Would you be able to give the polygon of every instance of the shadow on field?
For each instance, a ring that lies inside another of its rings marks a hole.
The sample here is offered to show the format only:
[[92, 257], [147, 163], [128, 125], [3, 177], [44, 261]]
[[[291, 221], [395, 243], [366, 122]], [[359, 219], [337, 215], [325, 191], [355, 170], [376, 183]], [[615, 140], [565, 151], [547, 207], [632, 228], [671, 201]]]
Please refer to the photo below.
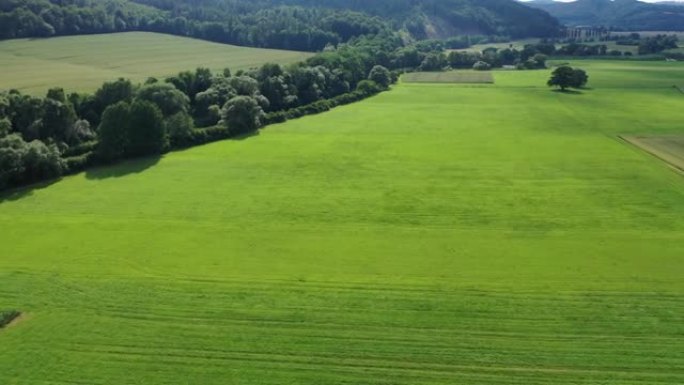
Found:
[[157, 164], [160, 160], [162, 156], [153, 156], [151, 157], [147, 157], [123, 161], [123, 162], [111, 165], [92, 168], [86, 171], [86, 178], [90, 180], [96, 180], [123, 177], [132, 174], [137, 174], [142, 172]]
[[33, 192], [37, 190], [41, 190], [61, 181], [61, 178], [41, 182], [30, 185], [20, 187], [6, 191], [0, 193], [0, 204], [1, 204], [7, 201], [16, 201], [29, 196], [33, 195]]
[[559, 94], [576, 95], [581, 95], [584, 93], [578, 90], [572, 90], [568, 89], [566, 90], [554, 89], [556, 90], [552, 90], [552, 92], [561, 93]]
[[238, 135], [231, 138], [229, 140], [241, 141], [256, 137], [260, 135], [260, 130], [256, 130], [254, 131]]

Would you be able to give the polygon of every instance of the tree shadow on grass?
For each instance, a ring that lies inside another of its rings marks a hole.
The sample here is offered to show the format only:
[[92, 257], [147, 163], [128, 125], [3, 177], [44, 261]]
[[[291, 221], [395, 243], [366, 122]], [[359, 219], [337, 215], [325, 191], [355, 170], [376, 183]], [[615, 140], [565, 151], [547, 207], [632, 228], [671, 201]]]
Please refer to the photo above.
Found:
[[0, 192], [0, 205], [5, 202], [16, 201], [24, 198], [33, 195], [34, 191], [44, 189], [62, 180], [62, 178], [51, 179], [53, 180], [44, 181], [28, 185], [18, 187], [5, 191]]
[[256, 137], [260, 135], [260, 130], [255, 130], [250, 132], [237, 135], [233, 137], [229, 138], [229, 140], [241, 141]]
[[160, 154], [153, 156], [126, 160], [115, 164], [95, 167], [86, 170], [86, 178], [90, 180], [95, 180], [124, 177], [128, 175], [141, 173], [157, 164], [161, 158]]
[[582, 95], [583, 93], [583, 92], [579, 90], [575, 90], [567, 89], [565, 90], [555, 89], [551, 91], [553, 92], [562, 94], [573, 95]]

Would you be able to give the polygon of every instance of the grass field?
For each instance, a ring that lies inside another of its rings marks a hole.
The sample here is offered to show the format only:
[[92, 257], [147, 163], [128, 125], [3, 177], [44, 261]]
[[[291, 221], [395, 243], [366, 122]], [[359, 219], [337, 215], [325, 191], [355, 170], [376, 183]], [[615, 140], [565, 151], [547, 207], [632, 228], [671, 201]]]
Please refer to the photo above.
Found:
[[683, 133], [682, 95], [671, 84], [684, 81], [684, 66], [678, 62], [576, 62], [589, 73], [591, 89], [577, 94], [554, 93], [545, 86], [549, 71], [495, 71], [496, 84], [485, 88], [446, 84], [402, 84], [374, 98], [322, 114], [268, 127], [259, 135], [93, 170], [44, 186], [12, 193], [0, 202], [0, 309], [17, 309], [25, 315], [21, 322], [0, 332], [0, 384], [394, 384], [603, 384], [683, 384], [684, 374], [684, 179], [660, 160], [619, 139], [617, 135], [671, 135]]
[[418, 72], [408, 73], [402, 76], [402, 81], [408, 83], [463, 83], [467, 84], [490, 83], [494, 83], [494, 78], [491, 72], [473, 71], [448, 71], [446, 72]]
[[16, 88], [28, 94], [43, 95], [49, 87], [60, 86], [69, 91], [93, 91], [103, 83], [121, 77], [140, 82], [151, 76], [164, 77], [185, 70], [193, 70], [200, 66], [220, 71], [227, 67], [233, 70], [246, 69], [270, 62], [285, 64], [305, 59], [312, 54], [300, 52], [240, 47], [169, 35], [139, 32], [61, 37], [45, 39], [23, 39], [0, 41], [0, 89]]

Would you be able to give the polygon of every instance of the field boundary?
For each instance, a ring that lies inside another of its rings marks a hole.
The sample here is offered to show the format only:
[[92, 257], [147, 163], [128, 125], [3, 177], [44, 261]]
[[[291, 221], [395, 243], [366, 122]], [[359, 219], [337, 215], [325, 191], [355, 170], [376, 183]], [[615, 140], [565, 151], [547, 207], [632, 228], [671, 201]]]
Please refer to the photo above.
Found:
[[671, 152], [665, 146], [660, 146], [653, 141], [671, 140], [678, 139], [684, 141], [684, 136], [659, 136], [655, 135], [651, 136], [647, 135], [620, 135], [618, 137], [629, 144], [634, 146], [643, 151], [665, 162], [672, 168], [679, 172], [684, 173], [684, 151], [680, 154]]
[[443, 72], [415, 72], [407, 73], [402, 76], [402, 81], [405, 83], [421, 83], [444, 84], [494, 84], [494, 77], [491, 72], [477, 71], [447, 71]]

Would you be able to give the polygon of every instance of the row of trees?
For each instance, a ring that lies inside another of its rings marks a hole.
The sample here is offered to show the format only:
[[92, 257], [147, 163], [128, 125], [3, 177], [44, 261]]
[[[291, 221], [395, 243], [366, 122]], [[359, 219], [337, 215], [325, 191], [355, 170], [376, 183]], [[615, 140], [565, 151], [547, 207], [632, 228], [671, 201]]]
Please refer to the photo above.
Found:
[[326, 110], [335, 106], [352, 102], [386, 89], [398, 76], [382, 62], [394, 69], [400, 68], [400, 42], [389, 35], [359, 38], [334, 50], [323, 52], [303, 62], [283, 67], [277, 64], [266, 64], [256, 69], [234, 73], [227, 69], [216, 74], [203, 67], [161, 80], [150, 78], [142, 85], [135, 85], [125, 79], [104, 83], [94, 94], [66, 93], [60, 88], [51, 89], [44, 98], [24, 95], [17, 91], [0, 92], [0, 189], [55, 177], [67, 172], [80, 170], [96, 162], [112, 162], [120, 159], [160, 153], [172, 149], [242, 134], [255, 130], [269, 122], [280, 121]]

